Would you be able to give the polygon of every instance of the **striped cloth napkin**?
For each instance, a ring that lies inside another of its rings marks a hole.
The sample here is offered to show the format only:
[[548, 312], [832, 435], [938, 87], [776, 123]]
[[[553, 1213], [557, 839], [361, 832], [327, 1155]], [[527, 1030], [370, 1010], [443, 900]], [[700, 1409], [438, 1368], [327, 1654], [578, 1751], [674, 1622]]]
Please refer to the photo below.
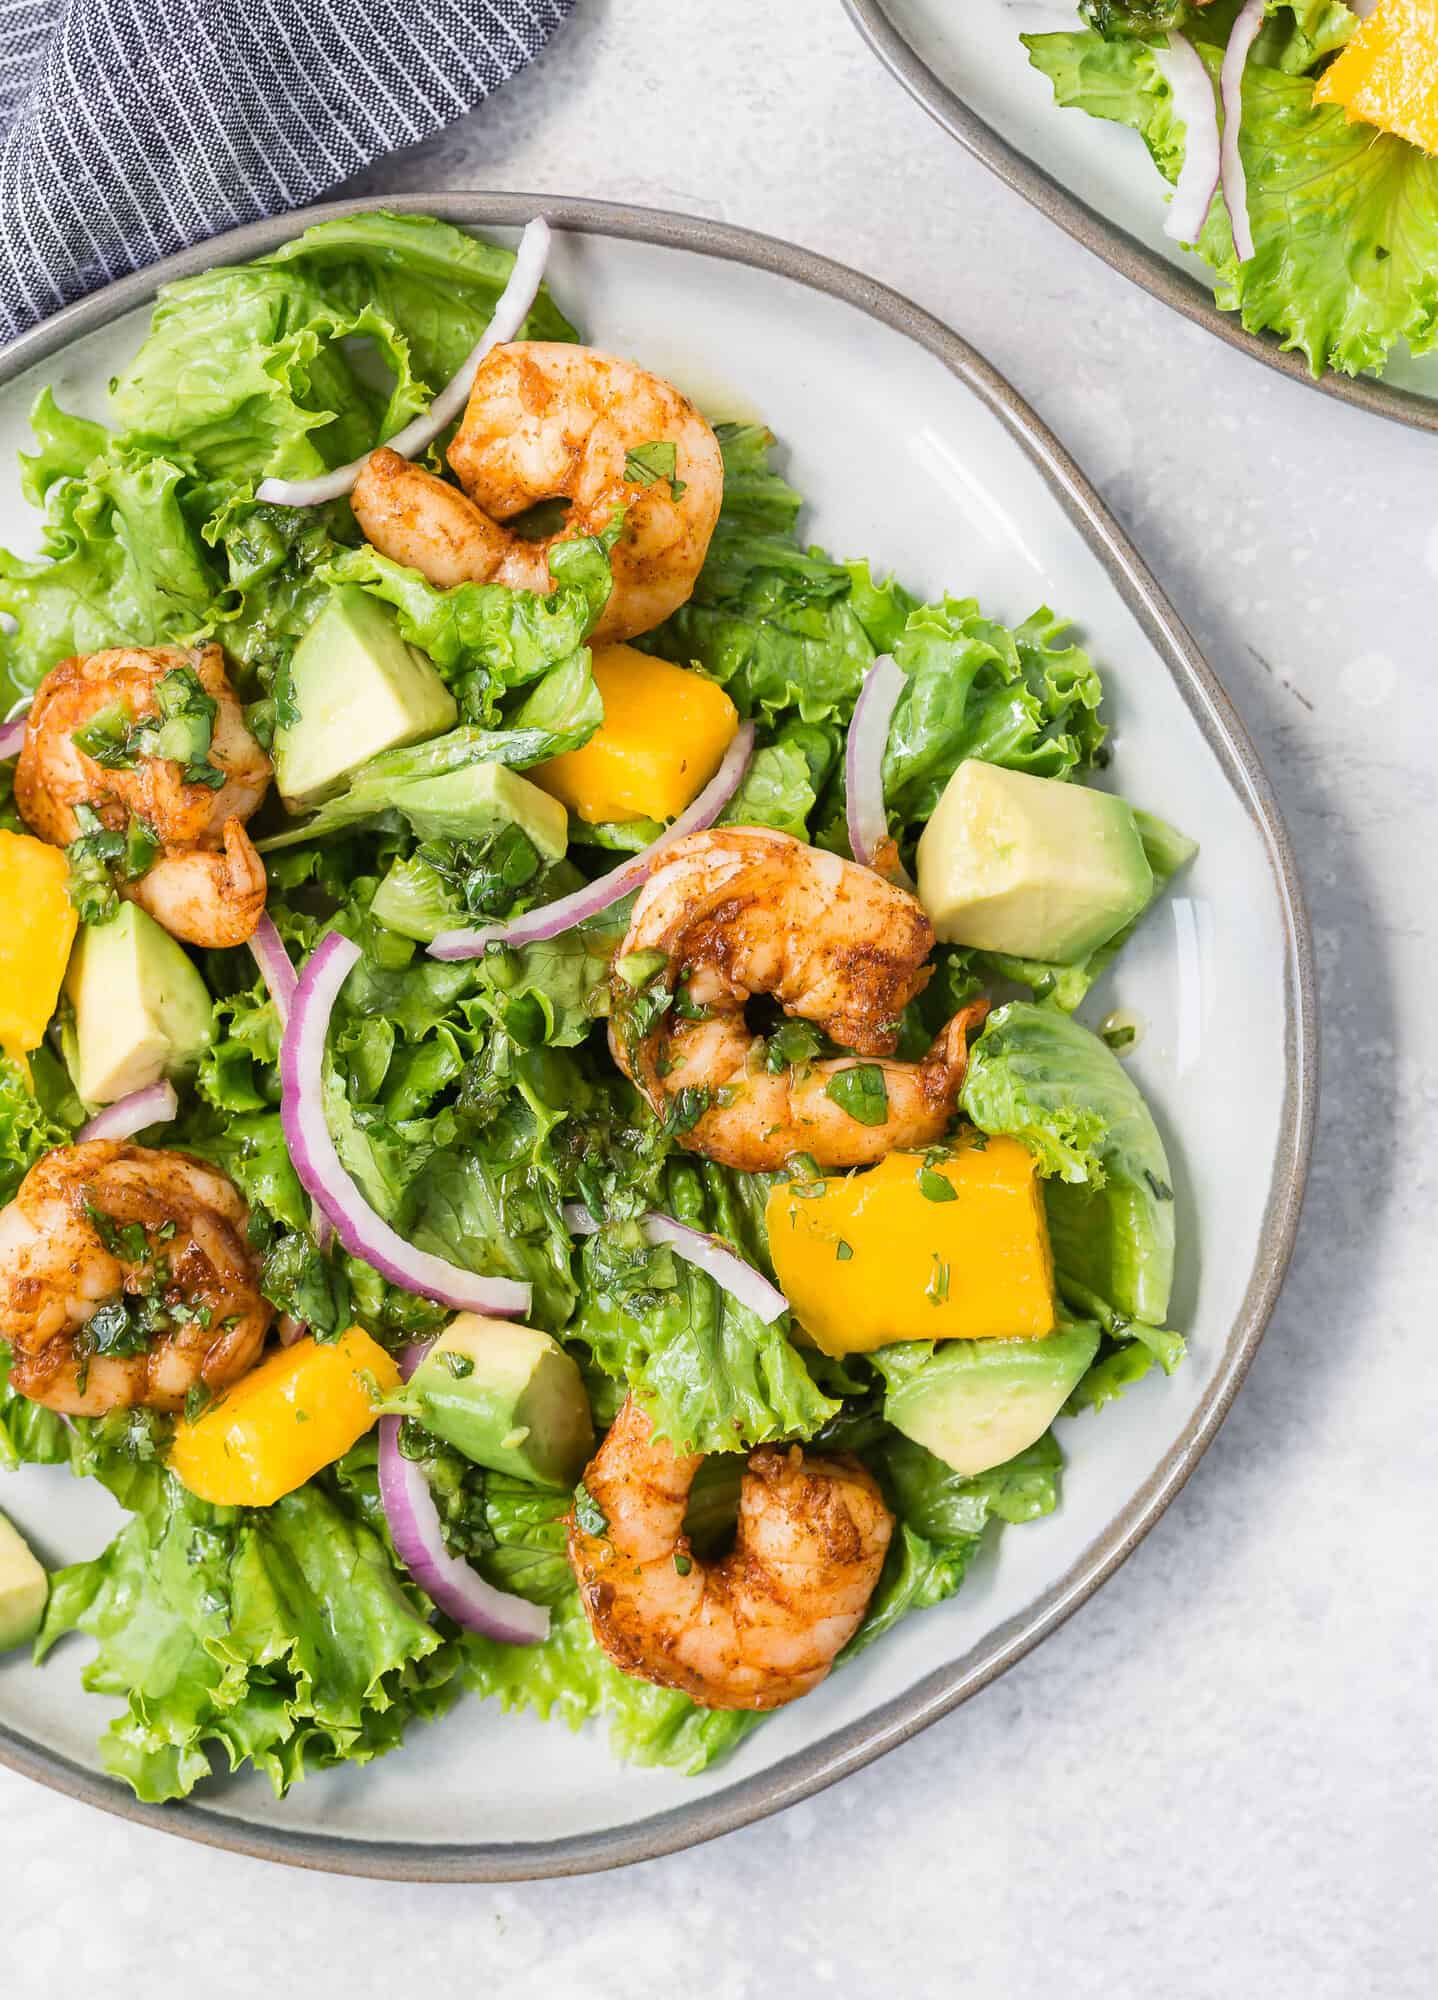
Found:
[[0, 342], [109, 280], [215, 233], [307, 203], [389, 151], [419, 141], [471, 109], [528, 62], [573, 8], [576, 0], [0, 0]]

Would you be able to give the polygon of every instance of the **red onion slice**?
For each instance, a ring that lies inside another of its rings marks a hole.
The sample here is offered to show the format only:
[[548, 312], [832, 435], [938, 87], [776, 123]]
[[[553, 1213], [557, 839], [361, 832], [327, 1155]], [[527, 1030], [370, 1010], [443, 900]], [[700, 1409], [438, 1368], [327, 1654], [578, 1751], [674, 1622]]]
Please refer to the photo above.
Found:
[[1168, 50], [1158, 52], [1159, 66], [1172, 91], [1175, 111], [1186, 130], [1184, 161], [1163, 229], [1168, 237], [1185, 244], [1195, 243], [1201, 235], [1220, 176], [1220, 140], [1216, 101], [1207, 69], [1191, 42], [1180, 33], [1170, 33]]
[[530, 1305], [531, 1287], [527, 1283], [475, 1274], [408, 1243], [372, 1209], [343, 1166], [326, 1122], [323, 1093], [323, 1058], [329, 1021], [340, 991], [361, 955], [358, 946], [334, 931], [319, 944], [299, 980], [281, 1048], [282, 1123], [288, 1150], [302, 1185], [328, 1216], [346, 1249], [375, 1266], [392, 1284], [458, 1309], [502, 1316], [523, 1315]]
[[481, 957], [491, 944], [519, 946], [548, 940], [604, 911], [639, 887], [666, 849], [685, 835], [710, 827], [738, 789], [751, 758], [754, 742], [754, 724], [742, 724], [713, 779], [656, 841], [595, 882], [509, 922], [441, 933], [428, 947], [430, 955], [445, 962]]
[[[298, 976], [274, 922], [265, 911], [249, 943], [277, 1014], [282, 1032], [287, 1024], [298, 981]], [[327, 1250], [334, 1232], [327, 1216], [317, 1205], [312, 1211], [312, 1234], [321, 1252]]]
[[[479, 365], [495, 347], [515, 339], [530, 311], [541, 285], [551, 242], [551, 231], [543, 217], [536, 217], [526, 226], [517, 249], [513, 269], [483, 335], [450, 380], [435, 397], [429, 407], [384, 444], [409, 460], [421, 453], [462, 410]], [[265, 478], [256, 490], [256, 500], [296, 508], [317, 505], [349, 494], [368, 458], [369, 453], [314, 479], [295, 481]]]
[[[666, 1244], [681, 1258], [696, 1267], [765, 1323], [773, 1324], [789, 1310], [788, 1301], [781, 1291], [718, 1238], [651, 1211], [642, 1217], [640, 1227], [651, 1245]], [[574, 1235], [593, 1236], [602, 1227], [582, 1203], [565, 1204], [563, 1212], [566, 1225]]]
[[1246, 174], [1238, 147], [1243, 113], [1242, 82], [1251, 47], [1265, 20], [1265, 0], [1245, 0], [1232, 29], [1221, 66], [1220, 81], [1223, 121], [1220, 155], [1220, 177], [1237, 257], [1241, 263], [1253, 258], [1254, 250], [1247, 196]]
[[6, 761], [18, 757], [25, 739], [28, 717], [28, 708], [25, 712], [0, 726], [0, 761]]
[[178, 1108], [177, 1094], [168, 1080], [161, 1080], [130, 1093], [102, 1109], [78, 1131], [78, 1141], [126, 1139], [151, 1126], [168, 1123], [175, 1118]]
[[249, 941], [251, 949], [275, 1008], [282, 1028], [287, 1024], [299, 978], [272, 918], [265, 912], [261, 916], [255, 931]]
[[850, 722], [845, 755], [846, 813], [849, 842], [855, 861], [908, 881], [889, 833], [883, 786], [882, 765], [894, 712], [907, 684], [906, 677], [890, 655], [878, 656], [869, 667]]
[[383, 1506], [396, 1553], [418, 1585], [446, 1615], [463, 1628], [511, 1644], [540, 1643], [549, 1636], [550, 1617], [547, 1607], [499, 1590], [445, 1546], [439, 1514], [427, 1479], [419, 1463], [404, 1456], [399, 1445], [400, 1417], [382, 1417], [379, 1426], [379, 1484]]

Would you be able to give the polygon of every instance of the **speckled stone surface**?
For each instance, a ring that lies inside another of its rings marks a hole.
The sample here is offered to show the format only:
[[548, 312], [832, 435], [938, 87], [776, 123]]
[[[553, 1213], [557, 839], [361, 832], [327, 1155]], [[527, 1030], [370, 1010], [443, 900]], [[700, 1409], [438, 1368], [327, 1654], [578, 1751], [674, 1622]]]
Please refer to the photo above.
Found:
[[1436, 1118], [1430, 976], [1437, 944], [1438, 446], [1309, 394], [1192, 328], [1066, 239], [959, 152], [873, 63], [834, 0], [585, 0], [541, 61], [474, 120], [356, 184], [365, 193], [445, 187], [543, 189], [687, 209], [792, 238], [888, 280], [974, 339], [1057, 430], [1133, 534], [1233, 695], [1272, 773], [1305, 870], [1322, 979], [1327, 1087], [1317, 1157], [1296, 1265], [1256, 1366], [1217, 1444], [1157, 1530], [1087, 1609], [1002, 1682], [907, 1747], [809, 1804], [709, 1847], [613, 1876], [502, 1889], [389, 1886], [301, 1875], [135, 1830], [0, 1772], [0, 1992], [29, 2000], [465, 1993], [567, 2000], [741, 2000], [787, 1992], [1191, 2000], [1401, 2000], [1438, 1991], [1431, 1855], [1438, 1818], [1433, 1523], [1438, 1514], [1434, 1252]]

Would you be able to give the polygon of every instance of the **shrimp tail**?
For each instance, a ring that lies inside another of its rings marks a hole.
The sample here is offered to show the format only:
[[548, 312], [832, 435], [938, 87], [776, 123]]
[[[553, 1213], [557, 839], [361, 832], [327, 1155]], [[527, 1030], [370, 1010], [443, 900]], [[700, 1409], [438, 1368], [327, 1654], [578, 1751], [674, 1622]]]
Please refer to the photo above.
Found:
[[990, 1011], [991, 1003], [985, 998], [971, 1003], [953, 1016], [936, 1038], [919, 1065], [924, 1094], [937, 1105], [942, 1105], [949, 1119], [955, 1114], [967, 1067], [970, 1034], [981, 1026]]
[[161, 858], [126, 892], [170, 933], [185, 942], [211, 948], [241, 946], [252, 937], [265, 907], [268, 886], [264, 865], [242, 821], [232, 817], [224, 823], [221, 849], [198, 849]]

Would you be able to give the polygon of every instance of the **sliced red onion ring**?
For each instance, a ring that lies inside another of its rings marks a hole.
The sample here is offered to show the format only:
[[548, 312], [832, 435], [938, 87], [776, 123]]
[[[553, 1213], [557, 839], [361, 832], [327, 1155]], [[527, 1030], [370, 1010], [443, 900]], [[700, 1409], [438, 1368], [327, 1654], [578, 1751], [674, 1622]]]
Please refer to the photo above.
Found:
[[[695, 1266], [765, 1323], [772, 1324], [790, 1309], [786, 1297], [771, 1282], [715, 1237], [652, 1211], [641, 1218], [641, 1230], [650, 1245], [667, 1244], [682, 1259]], [[564, 1221], [572, 1234], [587, 1236], [597, 1234], [601, 1226], [584, 1204], [572, 1203], [563, 1206]]]
[[855, 860], [868, 867], [879, 867], [888, 860], [887, 873], [897, 864], [888, 825], [883, 786], [882, 765], [893, 715], [907, 684], [906, 677], [889, 654], [877, 657], [869, 668], [851, 718], [845, 756], [846, 813], [849, 844]]
[[79, 1141], [125, 1139], [148, 1127], [170, 1122], [175, 1118], [178, 1108], [177, 1094], [168, 1080], [161, 1080], [130, 1093], [102, 1109], [81, 1128], [77, 1135]]
[[[283, 1030], [288, 1022], [298, 977], [274, 922], [265, 911], [249, 943]], [[322, 1252], [328, 1250], [334, 1231], [327, 1216], [316, 1204], [312, 1212], [312, 1231], [316, 1244]]]
[[1201, 235], [1220, 176], [1220, 140], [1216, 101], [1207, 69], [1192, 43], [1182, 33], [1170, 33], [1168, 50], [1158, 52], [1158, 62], [1173, 95], [1175, 113], [1185, 126], [1185, 157], [1163, 230], [1168, 237], [1185, 244], [1195, 243]]
[[255, 931], [248, 942], [276, 1010], [282, 1029], [287, 1023], [299, 978], [272, 918], [265, 912], [261, 916]]
[[548, 1637], [550, 1622], [548, 1608], [491, 1586], [473, 1567], [451, 1553], [444, 1543], [441, 1523], [429, 1483], [419, 1463], [404, 1456], [399, 1446], [400, 1418], [391, 1416], [379, 1420], [379, 1485], [384, 1510], [397, 1555], [415, 1581], [442, 1611], [463, 1628], [511, 1644], [539, 1643]]
[[282, 1123], [288, 1150], [302, 1184], [328, 1216], [346, 1249], [375, 1266], [391, 1283], [454, 1308], [501, 1316], [522, 1315], [529, 1307], [532, 1289], [527, 1283], [477, 1275], [408, 1243], [372, 1209], [343, 1166], [326, 1122], [323, 1092], [323, 1057], [329, 1021], [339, 992], [361, 955], [358, 947], [337, 932], [328, 935], [313, 954], [299, 980], [281, 1048]]
[[446, 962], [481, 957], [491, 944], [518, 946], [547, 940], [599, 914], [629, 894], [643, 882], [667, 848], [686, 835], [710, 827], [738, 789], [751, 758], [754, 741], [754, 724], [742, 724], [713, 779], [657, 840], [595, 882], [506, 923], [440, 933], [428, 947], [430, 955]]
[[1242, 82], [1251, 47], [1265, 20], [1265, 0], [1245, 0], [1232, 28], [1221, 66], [1220, 81], [1223, 121], [1220, 155], [1220, 177], [1237, 257], [1241, 263], [1254, 257], [1254, 248], [1247, 197], [1246, 174], [1238, 147], [1243, 113]]
[[0, 726], [0, 761], [6, 761], [18, 757], [23, 745], [27, 728], [28, 708], [27, 711]]
[[[451, 379], [434, 398], [430, 406], [385, 443], [387, 448], [410, 460], [421, 453], [462, 410], [478, 367], [492, 349], [515, 339], [530, 311], [542, 283], [552, 235], [544, 218], [536, 217], [526, 226], [517, 249], [513, 269], [484, 333]], [[350, 493], [369, 456], [365, 455], [314, 479], [295, 481], [267, 478], [256, 489], [256, 500], [296, 508], [321, 504]]]

